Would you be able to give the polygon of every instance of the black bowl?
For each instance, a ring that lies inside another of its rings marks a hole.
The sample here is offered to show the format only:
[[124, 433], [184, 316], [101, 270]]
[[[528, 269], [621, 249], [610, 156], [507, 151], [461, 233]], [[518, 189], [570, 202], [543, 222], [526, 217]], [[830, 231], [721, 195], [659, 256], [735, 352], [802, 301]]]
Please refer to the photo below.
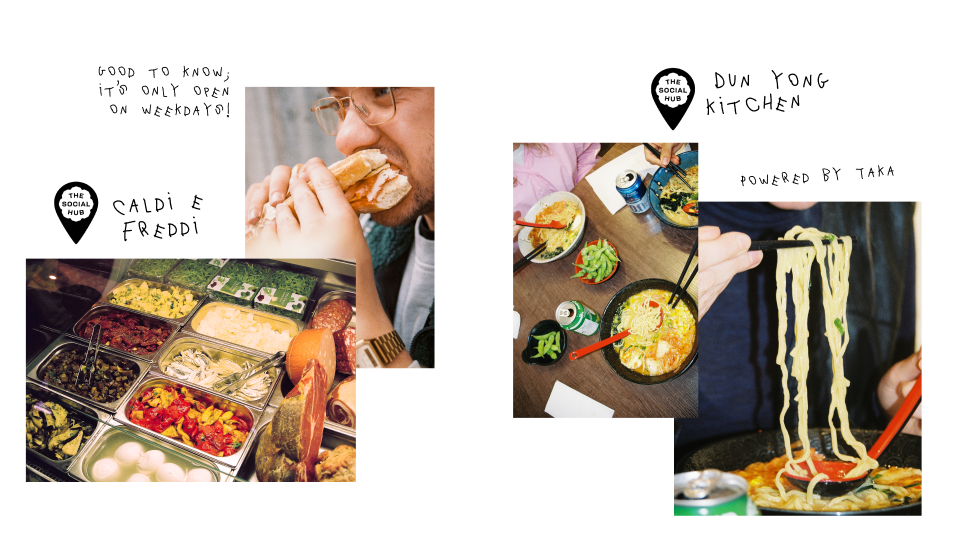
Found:
[[[679, 229], [692, 230], [697, 229], [699, 225], [681, 225], [668, 218], [660, 205], [660, 194], [664, 186], [668, 184], [674, 173], [660, 167], [655, 173], [650, 183], [648, 191], [648, 198], [652, 210], [662, 222], [668, 225]], [[698, 151], [689, 151], [683, 153], [677, 154], [680, 160], [679, 168], [686, 169], [698, 164]]]
[[[607, 362], [616, 373], [622, 378], [635, 383], [649, 385], [662, 383], [680, 376], [693, 364], [697, 357], [699, 336], [698, 325], [698, 310], [696, 302], [685, 291], [681, 291], [680, 300], [686, 304], [694, 319], [696, 327], [696, 334], [693, 346], [687, 357], [675, 371], [657, 376], [646, 376], [628, 368], [621, 363], [618, 354], [614, 349], [612, 344], [603, 347], [602, 352]], [[599, 339], [601, 341], [614, 335], [613, 328], [614, 317], [619, 309], [630, 297], [648, 289], [659, 289], [672, 292], [677, 284], [661, 279], [645, 279], [629, 284], [616, 293], [607, 305], [602, 316]]]
[[[566, 339], [565, 332], [559, 323], [553, 320], [543, 320], [536, 324], [529, 333], [526, 348], [522, 351], [521, 356], [524, 362], [531, 365], [549, 366], [555, 364], [562, 358], [565, 351], [566, 343]], [[537, 353], [537, 340], [532, 336], [546, 334], [555, 331], [560, 331], [559, 338], [560, 350], [555, 360], [547, 356], [539, 358], [533, 358]]]
[[[685, 456], [678, 464], [675, 473], [713, 468], [728, 471], [742, 469], [755, 462], [767, 462], [786, 453], [783, 438], [780, 429], [738, 435], [709, 444]], [[881, 466], [913, 467], [921, 470], [921, 437], [901, 433], [893, 439], [878, 460]], [[759, 507], [761, 514], [782, 515], [861, 515], [884, 514], [919, 515], [922, 499], [905, 505], [876, 510], [835, 512], [823, 512], [784, 510]], [[828, 457], [832, 455], [832, 444], [829, 428], [809, 428], [811, 446]], [[855, 438], [870, 448], [882, 432], [878, 430], [851, 429]], [[841, 439], [841, 452], [856, 455]], [[790, 430], [790, 436], [793, 443], [798, 440], [796, 430]]]

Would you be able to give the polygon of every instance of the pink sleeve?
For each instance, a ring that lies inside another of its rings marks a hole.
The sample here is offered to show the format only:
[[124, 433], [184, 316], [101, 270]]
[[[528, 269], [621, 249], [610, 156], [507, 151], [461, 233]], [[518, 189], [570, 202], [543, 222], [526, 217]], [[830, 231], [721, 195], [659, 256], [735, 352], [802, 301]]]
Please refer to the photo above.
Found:
[[583, 179], [586, 175], [596, 164], [600, 160], [597, 156], [600, 149], [600, 143], [579, 143], [575, 145], [577, 156], [577, 182]]

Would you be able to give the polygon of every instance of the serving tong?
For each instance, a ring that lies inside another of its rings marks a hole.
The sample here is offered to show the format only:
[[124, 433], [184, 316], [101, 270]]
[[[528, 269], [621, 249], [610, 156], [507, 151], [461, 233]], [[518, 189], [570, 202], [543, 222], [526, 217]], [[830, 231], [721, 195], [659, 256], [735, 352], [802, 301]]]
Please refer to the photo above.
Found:
[[212, 390], [226, 394], [230, 394], [242, 388], [249, 379], [271, 368], [282, 366], [285, 362], [285, 352], [279, 351], [269, 358], [266, 359], [245, 370], [226, 377], [218, 381], [212, 385]]
[[100, 342], [102, 335], [102, 328], [100, 324], [95, 324], [90, 337], [90, 342], [87, 349], [83, 363], [75, 378], [74, 385], [81, 386], [80, 381], [84, 373], [87, 373], [85, 380], [84, 385], [89, 387], [92, 383], [93, 374], [95, 370], [96, 360], [100, 347]]

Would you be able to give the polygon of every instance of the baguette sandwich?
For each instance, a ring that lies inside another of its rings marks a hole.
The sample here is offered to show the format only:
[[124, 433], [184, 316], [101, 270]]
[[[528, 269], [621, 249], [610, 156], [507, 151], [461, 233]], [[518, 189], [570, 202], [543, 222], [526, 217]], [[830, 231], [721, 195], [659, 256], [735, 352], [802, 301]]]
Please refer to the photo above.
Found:
[[[375, 213], [392, 208], [404, 198], [411, 188], [406, 176], [399, 174], [398, 169], [387, 162], [387, 157], [375, 148], [358, 152], [328, 167], [331, 172], [338, 181], [351, 206], [358, 215], [362, 213]], [[267, 222], [276, 220], [276, 208], [267, 203], [263, 208], [259, 223], [248, 227], [246, 234], [246, 241], [257, 236]], [[287, 205], [295, 217], [297, 216], [293, 197], [288, 193], [286, 200], [281, 203]], [[304, 164], [298, 164], [292, 168], [292, 175], [297, 175], [303, 170]], [[316, 193], [316, 189], [311, 180], [307, 185]]]

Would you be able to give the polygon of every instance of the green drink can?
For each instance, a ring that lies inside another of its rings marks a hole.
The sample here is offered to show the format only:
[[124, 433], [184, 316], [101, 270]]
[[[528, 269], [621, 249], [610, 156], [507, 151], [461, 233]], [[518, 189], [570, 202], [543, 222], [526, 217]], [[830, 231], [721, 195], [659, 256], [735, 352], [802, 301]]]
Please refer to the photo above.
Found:
[[597, 312], [585, 306], [580, 302], [571, 300], [561, 303], [556, 310], [556, 321], [566, 330], [570, 330], [588, 336], [596, 334], [600, 326], [600, 318]]
[[748, 492], [748, 485], [745, 479], [739, 476], [714, 469], [708, 469], [704, 471], [694, 471], [675, 474], [675, 516], [691, 516], [698, 515], [709, 516], [730, 515], [751, 516], [760, 515]]

